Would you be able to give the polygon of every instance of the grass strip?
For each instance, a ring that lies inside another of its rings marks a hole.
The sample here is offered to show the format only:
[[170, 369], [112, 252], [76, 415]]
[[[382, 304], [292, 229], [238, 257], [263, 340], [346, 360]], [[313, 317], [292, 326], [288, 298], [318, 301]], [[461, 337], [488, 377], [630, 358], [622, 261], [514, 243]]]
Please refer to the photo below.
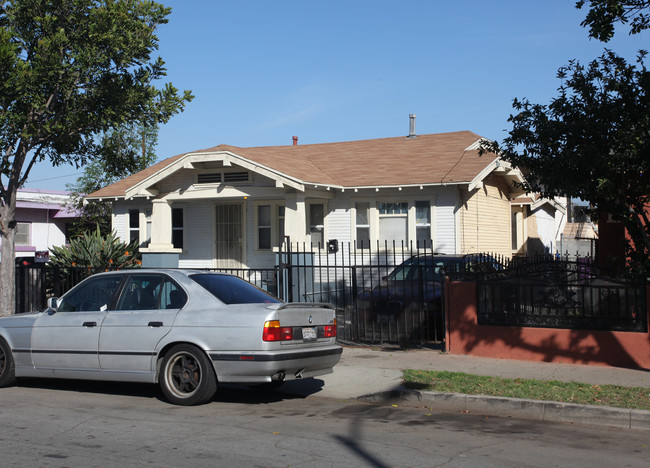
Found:
[[408, 369], [403, 371], [404, 379], [404, 384], [406, 388], [447, 393], [457, 393], [475, 395], [483, 395], [551, 401], [622, 408], [650, 410], [650, 388], [636, 387], [626, 387], [611, 385], [596, 385], [574, 382], [547, 381], [528, 379], [510, 379], [495, 377], [473, 375], [460, 372], [438, 371], [429, 371]]

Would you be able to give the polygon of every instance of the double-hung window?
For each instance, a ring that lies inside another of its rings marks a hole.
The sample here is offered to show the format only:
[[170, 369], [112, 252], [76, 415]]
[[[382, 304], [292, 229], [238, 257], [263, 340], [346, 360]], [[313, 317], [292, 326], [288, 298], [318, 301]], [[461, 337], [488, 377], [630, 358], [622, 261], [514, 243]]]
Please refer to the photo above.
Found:
[[311, 242], [312, 246], [319, 246], [320, 248], [324, 248], [324, 205], [321, 203], [313, 203], [309, 205], [309, 232], [311, 236]]
[[179, 249], [183, 249], [184, 243], [184, 213], [183, 208], [172, 208], [172, 243], [173, 247]]
[[415, 216], [416, 238], [417, 248], [431, 248], [431, 214], [430, 203], [427, 201], [415, 201]]
[[135, 241], [139, 242], [140, 234], [140, 211], [137, 209], [130, 209], [128, 213], [129, 215], [129, 239], [131, 243]]
[[408, 244], [408, 202], [381, 202], [377, 204], [379, 220], [378, 224], [379, 230], [379, 238], [381, 242], [387, 241], [389, 245], [393, 244], [397, 247]]
[[258, 219], [258, 249], [263, 250], [269, 250], [272, 246], [272, 236], [271, 215], [272, 209], [271, 205], [259, 205], [257, 217]]
[[366, 249], [370, 248], [370, 202], [360, 202], [355, 204], [356, 218], [356, 249]]
[[374, 243], [379, 243], [380, 247], [397, 248], [432, 248], [432, 215], [431, 202], [427, 200], [401, 200], [395, 201], [355, 201], [354, 206], [353, 220], [354, 224], [353, 231], [357, 249], [367, 249]]
[[31, 223], [27, 222], [17, 222], [14, 237], [14, 241], [16, 246], [31, 246]]
[[256, 206], [257, 237], [256, 246], [258, 250], [270, 250], [274, 247], [279, 245], [284, 240], [285, 230], [284, 222], [285, 218], [285, 206], [279, 202], [270, 202], [266, 204], [260, 204]]

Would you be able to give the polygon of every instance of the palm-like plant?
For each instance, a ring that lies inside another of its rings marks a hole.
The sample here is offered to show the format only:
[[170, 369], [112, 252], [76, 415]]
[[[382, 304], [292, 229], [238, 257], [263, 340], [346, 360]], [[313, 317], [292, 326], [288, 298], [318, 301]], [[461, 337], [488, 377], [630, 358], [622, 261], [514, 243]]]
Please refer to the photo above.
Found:
[[114, 231], [103, 237], [98, 226], [95, 231], [85, 233], [81, 236], [71, 240], [68, 246], [51, 248], [52, 253], [49, 264], [53, 267], [59, 267], [63, 268], [76, 267], [86, 268], [95, 272], [99, 271], [138, 267], [142, 264], [139, 258], [139, 246], [137, 240], [128, 244], [119, 240]]

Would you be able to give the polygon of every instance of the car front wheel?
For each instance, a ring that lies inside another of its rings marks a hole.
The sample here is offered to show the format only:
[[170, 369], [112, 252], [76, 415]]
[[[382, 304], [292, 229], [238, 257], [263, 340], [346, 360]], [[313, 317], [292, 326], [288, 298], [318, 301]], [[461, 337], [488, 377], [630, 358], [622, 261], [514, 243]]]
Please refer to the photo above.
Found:
[[203, 404], [209, 401], [215, 394], [217, 387], [217, 380], [211, 363], [206, 355], [198, 348], [192, 345], [184, 344], [179, 344], [170, 349], [163, 359], [160, 378], [161, 389], [168, 401], [174, 404], [186, 406]]
[[16, 382], [14, 363], [12, 354], [9, 346], [4, 339], [0, 338], [0, 387], [6, 387], [11, 386]]

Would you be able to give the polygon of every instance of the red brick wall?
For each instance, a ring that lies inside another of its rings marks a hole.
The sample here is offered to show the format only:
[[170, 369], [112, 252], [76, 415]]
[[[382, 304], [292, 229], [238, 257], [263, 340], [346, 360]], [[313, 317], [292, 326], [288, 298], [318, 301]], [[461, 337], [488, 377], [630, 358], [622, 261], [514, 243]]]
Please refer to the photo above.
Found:
[[[447, 349], [449, 353], [522, 360], [626, 367], [650, 369], [650, 333], [593, 331], [516, 327], [490, 326], [477, 325], [476, 283], [466, 282], [449, 282]], [[647, 308], [650, 322], [650, 286], [646, 295], [648, 303]]]

